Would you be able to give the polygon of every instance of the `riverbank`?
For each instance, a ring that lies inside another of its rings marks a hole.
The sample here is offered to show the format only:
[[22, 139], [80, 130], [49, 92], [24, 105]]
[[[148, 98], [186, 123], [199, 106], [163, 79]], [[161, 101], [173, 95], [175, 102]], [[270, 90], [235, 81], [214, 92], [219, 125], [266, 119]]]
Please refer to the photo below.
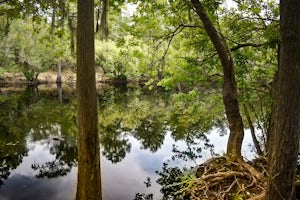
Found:
[[[54, 84], [61, 83], [71, 85], [76, 85], [76, 70], [63, 70], [61, 74], [61, 79], [62, 80], [58, 81], [58, 75], [56, 71], [50, 71], [42, 72], [38, 75], [37, 79], [32, 81], [28, 81], [22, 72], [14, 72], [16, 73], [8, 72], [4, 72], [0, 77], [0, 87], [4, 87], [12, 85], [14, 86], [31, 85], [36, 86], [34, 85], [49, 84]], [[142, 86], [149, 81], [149, 77], [143, 76], [135, 78], [136, 79], [123, 77], [118, 78], [107, 75], [109, 74], [104, 74], [102, 70], [98, 69], [96, 72], [96, 81], [97, 85], [106, 84], [118, 86], [131, 85], [138, 85]]]
[[[1, 83], [12, 84], [19, 84], [34, 83], [29, 81], [28, 81], [22, 72], [14, 72], [16, 73], [8, 72], [4, 72], [0, 77], [0, 79]], [[38, 75], [37, 79], [33, 82], [40, 83], [56, 83], [57, 81], [57, 76], [58, 76], [56, 71], [45, 71], [47, 72], [42, 72]], [[70, 70], [64, 70], [61, 75], [61, 82], [64, 83], [76, 83], [76, 71]], [[100, 82], [108, 80], [108, 76], [107, 78], [101, 71], [96, 71], [96, 80]]]

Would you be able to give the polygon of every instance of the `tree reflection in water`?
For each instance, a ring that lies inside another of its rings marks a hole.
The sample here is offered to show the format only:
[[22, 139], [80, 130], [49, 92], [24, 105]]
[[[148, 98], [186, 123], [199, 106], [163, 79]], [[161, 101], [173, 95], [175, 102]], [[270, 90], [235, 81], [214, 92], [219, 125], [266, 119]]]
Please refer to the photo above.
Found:
[[104, 150], [102, 153], [105, 157], [113, 163], [117, 163], [121, 161], [125, 158], [127, 152], [128, 153], [129, 153], [131, 149], [131, 145], [127, 137], [122, 136], [123, 132], [124, 133], [120, 127], [119, 123], [114, 124], [116, 125], [111, 124], [106, 127], [101, 127], [100, 133], [102, 133], [101, 136], [101, 146]]
[[[77, 147], [75, 143], [73, 142], [67, 141], [60, 139], [61, 140], [55, 142], [54, 144], [50, 145], [49, 150], [50, 154], [54, 155], [56, 157], [52, 160], [44, 163], [40, 163], [34, 162], [31, 166], [33, 170], [38, 171], [37, 175], [35, 176], [38, 178], [54, 178], [67, 175], [71, 170], [74, 166], [77, 166]], [[55, 138], [52, 138], [51, 140], [56, 139], [54, 140], [59, 140]]]
[[[213, 115], [221, 116], [222, 110], [216, 106], [211, 109], [211, 104], [217, 105], [211, 98], [208, 103], [197, 103], [191, 104], [189, 99], [180, 95], [174, 98], [170, 92], [155, 90], [151, 91], [132, 88], [128, 88], [124, 91], [118, 88], [110, 88], [109, 90], [98, 90], [99, 112], [98, 111], [101, 154], [112, 163], [121, 163], [128, 154], [142, 155], [146, 153], [152, 156], [146, 157], [137, 157], [133, 161], [142, 163], [130, 163], [144, 168], [154, 174], [153, 166], [157, 166], [164, 161], [164, 157], [155, 157], [163, 146], [164, 142], [177, 141], [184, 141], [185, 150], [180, 146], [174, 145], [172, 156], [168, 154], [169, 159], [177, 163], [183, 163], [177, 159], [186, 160], [199, 159], [204, 150], [210, 149], [207, 133], [223, 120], [217, 119]], [[76, 120], [76, 102], [74, 98], [74, 91], [64, 91], [61, 101], [57, 101], [58, 94], [56, 89], [52, 91], [30, 90], [24, 92], [8, 93], [0, 96], [0, 121], [0, 162], [0, 173], [2, 182], [6, 179], [11, 171], [21, 164], [22, 160], [30, 150], [28, 144], [28, 134], [32, 145], [38, 140], [44, 144], [44, 150], [49, 151], [51, 158], [47, 160], [32, 162], [31, 167], [35, 172], [36, 177], [40, 179], [64, 177], [77, 165], [77, 145], [76, 137], [77, 133]], [[132, 198], [141, 199], [157, 199], [157, 194], [132, 193]], [[151, 180], [146, 181], [146, 186], [156, 187], [155, 183], [149, 184], [156, 177], [151, 175]], [[198, 101], [206, 102], [205, 98], [198, 98]], [[135, 152], [138, 144], [141, 153]], [[156, 163], [149, 159], [160, 159]], [[143, 184], [143, 178], [139, 181]], [[205, 110], [204, 105], [209, 107]]]
[[[12, 170], [17, 168], [22, 162], [24, 157], [28, 155], [28, 138], [31, 138], [32, 142], [42, 140], [48, 141], [49, 153], [56, 156], [55, 160], [44, 163], [46, 164], [34, 163], [32, 165], [33, 170], [41, 170], [36, 177], [56, 177], [60, 175], [64, 175], [69, 172], [73, 166], [76, 166], [77, 160], [76, 142], [73, 138], [73, 131], [76, 125], [72, 119], [74, 115], [74, 109], [68, 105], [59, 104], [54, 98], [56, 92], [48, 91], [44, 93], [30, 87], [28, 87], [22, 92], [8, 92], [0, 96], [0, 124], [0, 186], [2, 185], [4, 180], [8, 178]], [[50, 135], [62, 135], [65, 137], [65, 141], [55, 145], [50, 144], [50, 141], [44, 139], [50, 138]], [[58, 125], [59, 130], [56, 129]]]

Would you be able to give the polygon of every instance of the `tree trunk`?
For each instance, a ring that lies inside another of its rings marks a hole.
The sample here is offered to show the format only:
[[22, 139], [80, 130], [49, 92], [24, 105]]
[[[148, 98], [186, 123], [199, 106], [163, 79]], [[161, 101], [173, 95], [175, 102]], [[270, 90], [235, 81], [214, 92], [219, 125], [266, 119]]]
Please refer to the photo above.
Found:
[[94, 4], [93, 0], [78, 0], [77, 44], [77, 82], [78, 114], [78, 178], [76, 200], [98, 200], [102, 199], [101, 194], [101, 185], [100, 162], [99, 148], [98, 127], [97, 101], [95, 76], [94, 55]]
[[99, 26], [100, 22], [99, 23], [100, 15], [100, 5], [97, 9], [96, 18], [96, 28], [95, 32], [96, 34], [99, 30], [100, 24]]
[[259, 156], [263, 156], [264, 155], [263, 151], [262, 151], [258, 140], [255, 133], [255, 129], [252, 122], [247, 106], [244, 104], [243, 103], [244, 110], [246, 117], [250, 130], [253, 142], [256, 149], [257, 153]]
[[57, 73], [57, 78], [56, 83], [60, 83], [61, 85], [62, 81], [62, 61], [60, 58], [60, 60], [57, 66], [58, 66]]
[[108, 6], [109, 0], [102, 0], [103, 4], [102, 2], [102, 12], [100, 26], [100, 30], [102, 35], [102, 39], [103, 39], [107, 40], [108, 38], [108, 33], [109, 35], [107, 22]]
[[299, 147], [300, 107], [300, 51], [300, 0], [281, 0], [280, 3], [280, 40], [280, 55], [278, 72], [275, 95], [275, 103], [272, 112], [268, 143], [268, 170], [269, 176], [267, 192], [267, 200], [290, 200], [295, 199], [294, 194], [294, 190], [296, 163]]
[[4, 33], [4, 36], [8, 36], [10, 29], [10, 20], [8, 15], [6, 18], [6, 23], [4, 31], [5, 29]]
[[56, 2], [53, 2], [52, 8], [53, 10], [52, 9], [51, 24], [51, 31], [50, 32], [52, 36], [53, 34], [53, 32], [55, 28], [56, 16]]
[[75, 30], [74, 30], [75, 28], [73, 26], [73, 21], [71, 17], [72, 16], [68, 16], [68, 25], [70, 33], [70, 45], [71, 55], [74, 56], [75, 48], [75, 38], [74, 40], [75, 36]]
[[229, 49], [227, 44], [222, 35], [218, 33], [208, 16], [202, 4], [199, 0], [191, 0], [195, 11], [200, 18], [207, 33], [215, 48], [220, 59], [223, 70], [223, 86], [222, 90], [223, 96], [223, 101], [225, 108], [226, 115], [229, 125], [230, 133], [227, 146], [227, 156], [230, 160], [234, 161], [242, 158], [241, 154], [241, 150], [244, 133], [244, 127], [242, 119], [240, 114], [239, 105], [237, 98], [237, 89], [234, 71], [234, 65], [230, 50]]
[[61, 105], [63, 103], [62, 88], [62, 83], [56, 83], [58, 92], [58, 101]]

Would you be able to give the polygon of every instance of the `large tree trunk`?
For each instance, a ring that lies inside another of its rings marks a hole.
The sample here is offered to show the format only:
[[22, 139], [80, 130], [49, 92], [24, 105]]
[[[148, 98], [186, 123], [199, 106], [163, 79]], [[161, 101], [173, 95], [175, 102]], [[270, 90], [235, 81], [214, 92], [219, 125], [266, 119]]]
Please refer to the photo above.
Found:
[[275, 94], [275, 102], [272, 113], [268, 143], [268, 170], [270, 177], [269, 177], [267, 193], [267, 200], [290, 200], [294, 199], [294, 188], [296, 164], [296, 160], [299, 146], [300, 122], [300, 53], [300, 0], [280, 0], [280, 31], [281, 37], [279, 66]]
[[97, 102], [95, 77], [94, 54], [94, 4], [93, 0], [78, 0], [77, 50], [77, 75], [78, 121], [78, 178], [76, 200], [101, 200], [101, 185], [100, 162], [99, 147], [98, 126]]
[[229, 49], [227, 44], [222, 35], [218, 33], [207, 14], [202, 4], [199, 0], [191, 0], [195, 11], [200, 18], [206, 31], [216, 50], [220, 59], [223, 70], [223, 100], [225, 108], [226, 115], [229, 125], [230, 133], [227, 146], [227, 155], [230, 160], [237, 160], [243, 157], [241, 155], [241, 150], [244, 133], [244, 127], [242, 119], [240, 114], [239, 105], [237, 98], [237, 89], [234, 70], [234, 65], [230, 50]]

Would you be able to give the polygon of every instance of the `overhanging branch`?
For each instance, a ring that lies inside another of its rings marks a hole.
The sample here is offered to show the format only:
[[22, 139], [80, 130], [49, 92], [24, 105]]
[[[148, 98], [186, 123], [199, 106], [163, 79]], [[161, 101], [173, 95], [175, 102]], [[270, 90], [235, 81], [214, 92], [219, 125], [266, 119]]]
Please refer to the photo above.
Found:
[[186, 24], [182, 23], [180, 24], [169, 34], [168, 35], [166, 38], [170, 38], [169, 39], [168, 43], [167, 48], [163, 56], [162, 55], [162, 59], [164, 59], [170, 47], [172, 41], [174, 37], [180, 33], [180, 32], [184, 30], [184, 28], [203, 28], [202, 26], [196, 25]]
[[242, 43], [244, 44], [239, 44], [234, 47], [233, 47], [229, 50], [234, 51], [235, 51], [241, 48], [248, 47], [260, 47], [266, 44], [267, 43], [258, 43], [260, 44], [252, 43]]

